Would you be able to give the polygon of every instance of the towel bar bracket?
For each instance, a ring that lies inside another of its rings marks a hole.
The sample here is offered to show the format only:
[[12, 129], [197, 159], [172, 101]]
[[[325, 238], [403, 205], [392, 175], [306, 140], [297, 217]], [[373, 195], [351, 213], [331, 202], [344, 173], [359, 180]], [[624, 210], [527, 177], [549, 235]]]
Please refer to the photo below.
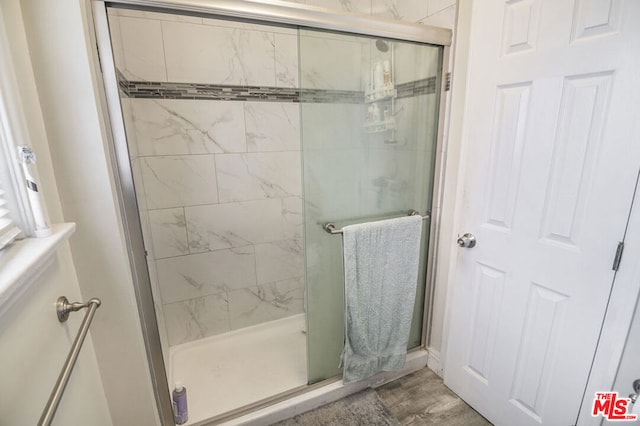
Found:
[[56, 311], [59, 322], [67, 322], [70, 312], [75, 312], [88, 307], [93, 304], [97, 305], [98, 308], [101, 303], [100, 299], [95, 298], [91, 299], [87, 302], [83, 303], [76, 302], [71, 304], [65, 296], [61, 296], [57, 299], [56, 306]]
[[342, 229], [337, 229], [334, 224], [330, 223], [327, 223], [323, 225], [323, 227], [325, 230], [327, 232], [331, 234], [338, 234], [342, 233]]

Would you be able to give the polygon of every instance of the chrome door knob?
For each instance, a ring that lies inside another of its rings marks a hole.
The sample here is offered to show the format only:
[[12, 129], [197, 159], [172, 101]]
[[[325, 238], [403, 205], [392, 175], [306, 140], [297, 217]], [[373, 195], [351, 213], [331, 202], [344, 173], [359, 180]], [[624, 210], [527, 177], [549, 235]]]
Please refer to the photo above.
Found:
[[629, 395], [629, 397], [631, 400], [631, 402], [635, 404], [637, 402], [639, 394], [640, 394], [640, 379], [635, 379], [632, 385], [634, 392]]
[[471, 248], [475, 247], [476, 243], [476, 239], [474, 235], [469, 233], [466, 233], [457, 239], [457, 245], [463, 248]]

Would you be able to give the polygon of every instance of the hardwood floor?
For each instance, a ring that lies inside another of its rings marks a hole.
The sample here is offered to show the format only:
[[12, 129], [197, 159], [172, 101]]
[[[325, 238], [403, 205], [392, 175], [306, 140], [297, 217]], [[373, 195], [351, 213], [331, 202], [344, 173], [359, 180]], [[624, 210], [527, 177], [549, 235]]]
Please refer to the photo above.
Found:
[[483, 426], [492, 424], [469, 406], [444, 385], [442, 379], [427, 368], [425, 368], [376, 389], [377, 393], [384, 403], [403, 425]]

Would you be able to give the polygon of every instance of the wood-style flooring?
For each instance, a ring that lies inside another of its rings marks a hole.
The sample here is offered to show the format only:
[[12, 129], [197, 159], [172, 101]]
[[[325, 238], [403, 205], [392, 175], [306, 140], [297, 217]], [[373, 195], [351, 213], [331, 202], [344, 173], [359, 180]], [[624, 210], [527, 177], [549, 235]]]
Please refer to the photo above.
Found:
[[492, 424], [474, 410], [444, 385], [443, 380], [427, 368], [418, 371], [375, 389], [380, 398], [389, 409], [403, 425], [483, 426]]

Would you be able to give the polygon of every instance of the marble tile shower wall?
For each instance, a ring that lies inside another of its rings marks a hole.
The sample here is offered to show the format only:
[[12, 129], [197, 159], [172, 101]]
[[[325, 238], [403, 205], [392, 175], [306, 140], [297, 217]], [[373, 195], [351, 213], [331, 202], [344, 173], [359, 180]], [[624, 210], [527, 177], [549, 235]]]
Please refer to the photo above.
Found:
[[[169, 346], [178, 344], [303, 312], [304, 274], [301, 188], [300, 121], [298, 104], [289, 102], [236, 102], [208, 100], [152, 99], [122, 98], [130, 152], [149, 256], [149, 264], [157, 296], [156, 309], [161, 312]], [[109, 14], [116, 64], [125, 77], [136, 80], [297, 87], [297, 37], [292, 30], [274, 27], [272, 31], [257, 31], [254, 25], [154, 13], [120, 10]]]
[[286, 0], [289, 2], [331, 9], [337, 12], [347, 12], [363, 14], [410, 22], [419, 23], [452, 29], [455, 23], [456, 9], [456, 0]]
[[[174, 345], [303, 311], [302, 211], [300, 192], [299, 118], [293, 104], [162, 99], [123, 99], [133, 170], [138, 187], [141, 214], [150, 261], [149, 265], [155, 292], [161, 338]], [[264, 32], [264, 27], [196, 17], [111, 9], [109, 15], [115, 59], [119, 69], [127, 80], [264, 86], [294, 88], [299, 87], [297, 36], [295, 30], [275, 26]], [[452, 28], [455, 16], [455, 0], [292, 0], [300, 3], [332, 9], [373, 15]], [[318, 81], [315, 87], [322, 89], [362, 90], [361, 76], [352, 74], [352, 80]], [[414, 76], [397, 74], [398, 82], [412, 80]], [[418, 64], [409, 64], [405, 69], [422, 69]], [[157, 173], [162, 167], [163, 178]]]
[[163, 82], [181, 82], [238, 85], [248, 85], [280, 87], [298, 87], [297, 34], [296, 29], [281, 27], [266, 27], [262, 25], [188, 16], [123, 9], [109, 9], [109, 22], [115, 59], [119, 69], [127, 80], [141, 80]]

